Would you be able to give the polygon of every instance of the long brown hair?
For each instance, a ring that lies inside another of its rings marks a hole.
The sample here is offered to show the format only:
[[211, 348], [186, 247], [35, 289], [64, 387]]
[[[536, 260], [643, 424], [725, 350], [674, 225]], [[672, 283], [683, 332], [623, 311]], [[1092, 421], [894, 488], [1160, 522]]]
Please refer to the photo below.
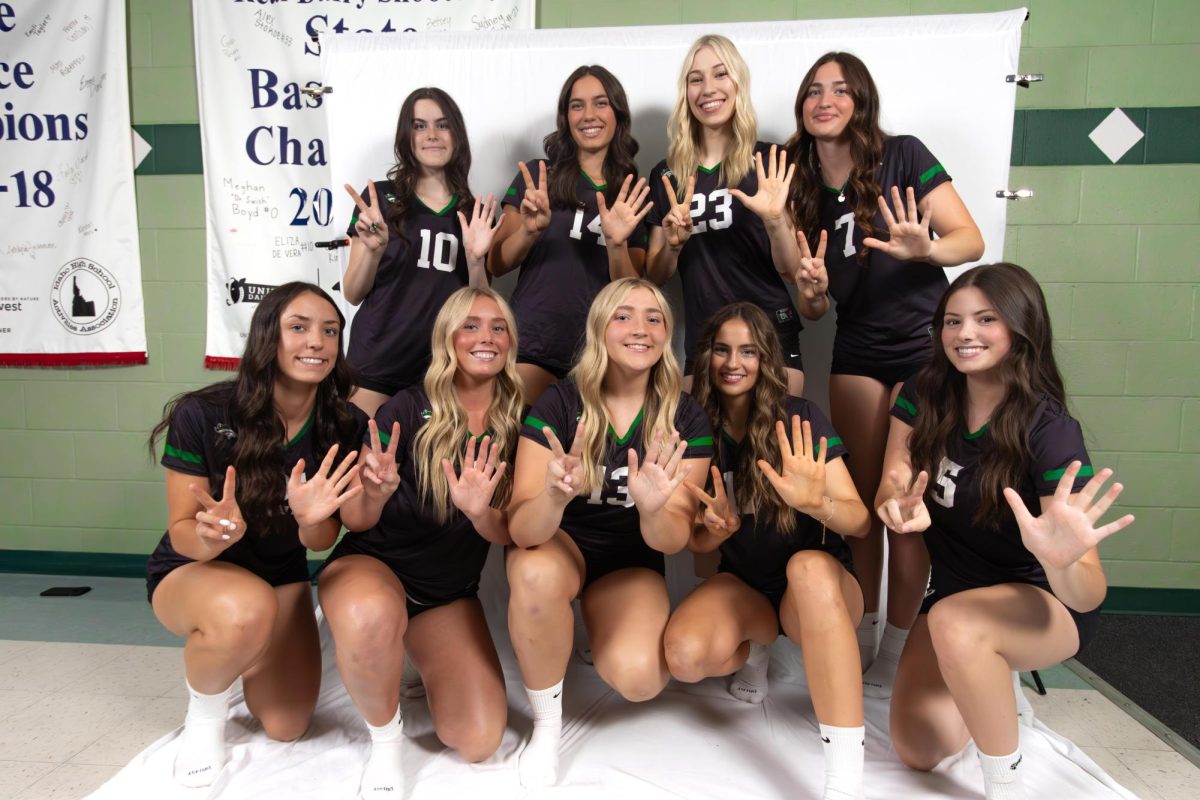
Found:
[[[804, 233], [811, 244], [819, 239], [821, 198], [823, 185], [815, 138], [805, 129], [803, 107], [805, 99], [820, 67], [832, 61], [839, 65], [854, 103], [854, 112], [845, 130], [850, 145], [852, 162], [847, 188], [854, 207], [855, 224], [869, 237], [875, 234], [874, 220], [878, 212], [877, 199], [881, 192], [877, 175], [887, 135], [879, 127], [879, 94], [868, 69], [860, 59], [849, 53], [833, 51], [825, 53], [810, 68], [801, 82], [795, 102], [796, 131], [785, 145], [789, 160], [798, 166], [789, 191], [789, 203], [795, 226]], [[866, 257], [866, 248], [858, 256], [860, 260]]]
[[746, 446], [742, 447], [733, 469], [734, 494], [740, 511], [768, 522], [774, 529], [786, 534], [795, 528], [795, 512], [782, 499], [756, 464], [759, 459], [766, 461], [777, 471], [781, 470], [782, 462], [775, 432], [776, 422], [784, 412], [788, 394], [786, 370], [780, 345], [772, 323], [764, 312], [753, 303], [739, 302], [722, 307], [708, 320], [700, 336], [693, 365], [694, 380], [692, 394], [708, 415], [714, 434], [714, 443], [719, 463], [722, 450], [728, 446], [721, 434], [727, 418], [721, 403], [722, 394], [714, 388], [711, 363], [713, 347], [723, 325], [730, 320], [739, 319], [746, 323], [759, 357], [758, 377], [751, 391], [750, 408], [746, 424]]
[[973, 287], [983, 293], [1011, 333], [1011, 350], [996, 368], [1007, 391], [987, 424], [989, 454], [982, 460], [980, 477], [981, 503], [972, 520], [978, 525], [996, 525], [1007, 511], [1001, 492], [1005, 486], [1017, 486], [1030, 456], [1029, 433], [1037, 406], [1047, 397], [1065, 407], [1065, 393], [1053, 351], [1051, 322], [1041, 288], [1029, 272], [1017, 265], [1005, 262], [978, 266], [963, 273], [949, 287], [938, 306], [933, 319], [932, 359], [915, 377], [917, 415], [908, 441], [913, 473], [923, 470], [935, 477], [952, 437], [962, 436], [967, 429], [967, 378], [951, 364], [940, 342], [948, 299], [962, 289]]

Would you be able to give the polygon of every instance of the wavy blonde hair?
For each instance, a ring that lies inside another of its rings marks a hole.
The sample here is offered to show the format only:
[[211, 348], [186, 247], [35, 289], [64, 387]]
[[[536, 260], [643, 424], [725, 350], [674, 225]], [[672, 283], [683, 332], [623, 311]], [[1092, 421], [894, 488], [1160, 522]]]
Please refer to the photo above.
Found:
[[[460, 470], [466, 440], [471, 434], [468, 427], [468, 414], [459, 401], [453, 384], [458, 365], [453, 337], [467, 318], [476, 299], [489, 298], [496, 302], [508, 328], [510, 343], [503, 369], [496, 375], [492, 401], [487, 411], [487, 420], [501, 457], [510, 463], [517, 442], [523, 403], [523, 385], [516, 370], [517, 332], [513, 314], [505, 300], [491, 288], [463, 287], [449, 296], [436, 317], [431, 337], [431, 363], [424, 378], [423, 387], [430, 403], [431, 418], [414, 435], [414, 455], [419, 497], [433, 506], [438, 523], [445, 523], [454, 512], [447, 480], [441, 466], [442, 459], [448, 459]], [[502, 478], [493, 497], [492, 506], [499, 508], [506, 505], [511, 494], [511, 468]]]
[[651, 369], [642, 415], [643, 447], [657, 435], [668, 436], [674, 429], [674, 418], [678, 408], [682, 382], [681, 371], [670, 345], [673, 328], [673, 316], [664, 296], [655, 284], [640, 278], [622, 278], [607, 285], [597, 295], [590, 308], [586, 323], [586, 339], [579, 358], [569, 375], [579, 390], [583, 406], [581, 421], [583, 441], [582, 464], [585, 485], [579, 490], [585, 494], [595, 490], [601, 479], [597, 466], [603, 461], [607, 432], [610, 422], [604, 402], [604, 382], [608, 374], [609, 359], [605, 341], [606, 329], [618, 307], [624, 303], [633, 290], [643, 288], [652, 293], [662, 313], [666, 339], [661, 358]]
[[701, 133], [699, 123], [691, 113], [687, 96], [687, 79], [697, 52], [704, 47], [710, 47], [724, 65], [737, 88], [732, 119], [733, 146], [721, 161], [719, 178], [728, 187], [736, 187], [754, 166], [754, 148], [757, 138], [757, 120], [751, 100], [751, 87], [748, 67], [735, 46], [728, 38], [718, 34], [708, 34], [697, 39], [690, 48], [683, 62], [678, 81], [678, 97], [668, 121], [667, 131], [669, 142], [666, 162], [677, 181], [677, 199], [681, 199], [688, 177], [694, 174], [700, 165], [698, 151]]

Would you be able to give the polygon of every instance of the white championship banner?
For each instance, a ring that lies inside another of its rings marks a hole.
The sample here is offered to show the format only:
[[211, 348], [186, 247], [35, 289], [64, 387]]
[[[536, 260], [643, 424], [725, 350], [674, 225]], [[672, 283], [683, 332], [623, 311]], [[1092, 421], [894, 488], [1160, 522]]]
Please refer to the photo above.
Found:
[[0, 220], [0, 366], [61, 366], [139, 364], [147, 362], [128, 91], [125, 0], [1, 0], [0, 5]]
[[[316, 3], [308, 0], [266, 4], [241, 0], [192, 0], [206, 201], [208, 296], [205, 364], [211, 368], [236, 368], [255, 305], [273, 287], [292, 280], [309, 280], [330, 291], [341, 278], [338, 255], [314, 244], [343, 237], [345, 226], [332, 225], [333, 210], [350, 202], [338, 182], [330, 188], [326, 123], [322, 106], [332, 96], [319, 94], [319, 48], [342, 33], [414, 34], [418, 32], [477, 31], [534, 27], [535, 0], [460, 0], [432, 3], [361, 0]], [[369, 81], [383, 94], [410, 82], [386, 64]], [[390, 112], [389, 130], [379, 132], [390, 140], [394, 132], [397, 104]], [[412, 36], [395, 36], [398, 46]]]

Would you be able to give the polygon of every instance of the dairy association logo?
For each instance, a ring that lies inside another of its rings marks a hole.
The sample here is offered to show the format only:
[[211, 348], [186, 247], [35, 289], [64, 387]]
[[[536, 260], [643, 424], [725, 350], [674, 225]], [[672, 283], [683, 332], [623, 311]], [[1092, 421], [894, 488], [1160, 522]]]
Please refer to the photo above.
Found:
[[54, 315], [69, 332], [78, 335], [89, 335], [103, 330], [110, 326], [119, 314], [121, 307], [121, 293], [117, 280], [109, 270], [89, 258], [78, 258], [69, 262], [58, 271], [51, 286], [50, 301]]
[[242, 303], [260, 303], [268, 293], [277, 287], [273, 285], [250, 283], [245, 278], [228, 280], [225, 285], [228, 293], [226, 304], [231, 305]]

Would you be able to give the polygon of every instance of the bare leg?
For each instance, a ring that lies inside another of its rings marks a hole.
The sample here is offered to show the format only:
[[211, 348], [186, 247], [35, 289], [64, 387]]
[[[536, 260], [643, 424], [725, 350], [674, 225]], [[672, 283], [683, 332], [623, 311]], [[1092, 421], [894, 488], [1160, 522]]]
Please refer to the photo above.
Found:
[[548, 387], [557, 381], [556, 377], [548, 371], [536, 365], [528, 363], [517, 363], [516, 368], [524, 384], [524, 399], [527, 404], [532, 405]]
[[788, 388], [789, 395], [799, 397], [803, 397], [804, 379], [804, 373], [800, 370], [790, 368], [786, 368]]
[[610, 573], [589, 586], [582, 596], [582, 612], [592, 646], [595, 667], [600, 677], [626, 699], [632, 702], [641, 702], [657, 696], [670, 679], [663, 647], [663, 636], [670, 612], [665, 580], [654, 571], [643, 568], [629, 568]]
[[942, 675], [930, 635], [927, 615], [919, 615], [912, 628], [900, 660], [890, 706], [890, 732], [897, 755], [909, 767], [920, 770], [930, 770], [944, 758], [960, 751], [969, 739], [968, 730]]
[[243, 687], [248, 708], [262, 724], [267, 735], [276, 740], [291, 741], [300, 738], [308, 726], [319, 694], [321, 669], [320, 647], [310, 586], [307, 581], [274, 588], [279, 608], [268, 649], [261, 660], [243, 674]]
[[774, 610], [767, 598], [730, 573], [718, 573], [695, 588], [680, 604], [669, 620], [664, 635], [664, 645], [667, 663], [673, 677], [684, 682], [694, 683], [709, 677], [728, 675], [736, 671], [746, 660], [752, 642], [769, 646], [778, 635], [778, 621]]
[[350, 398], [350, 402], [358, 407], [370, 417], [374, 417], [379, 407], [391, 397], [383, 393], [361, 387], [356, 387], [353, 391]]

